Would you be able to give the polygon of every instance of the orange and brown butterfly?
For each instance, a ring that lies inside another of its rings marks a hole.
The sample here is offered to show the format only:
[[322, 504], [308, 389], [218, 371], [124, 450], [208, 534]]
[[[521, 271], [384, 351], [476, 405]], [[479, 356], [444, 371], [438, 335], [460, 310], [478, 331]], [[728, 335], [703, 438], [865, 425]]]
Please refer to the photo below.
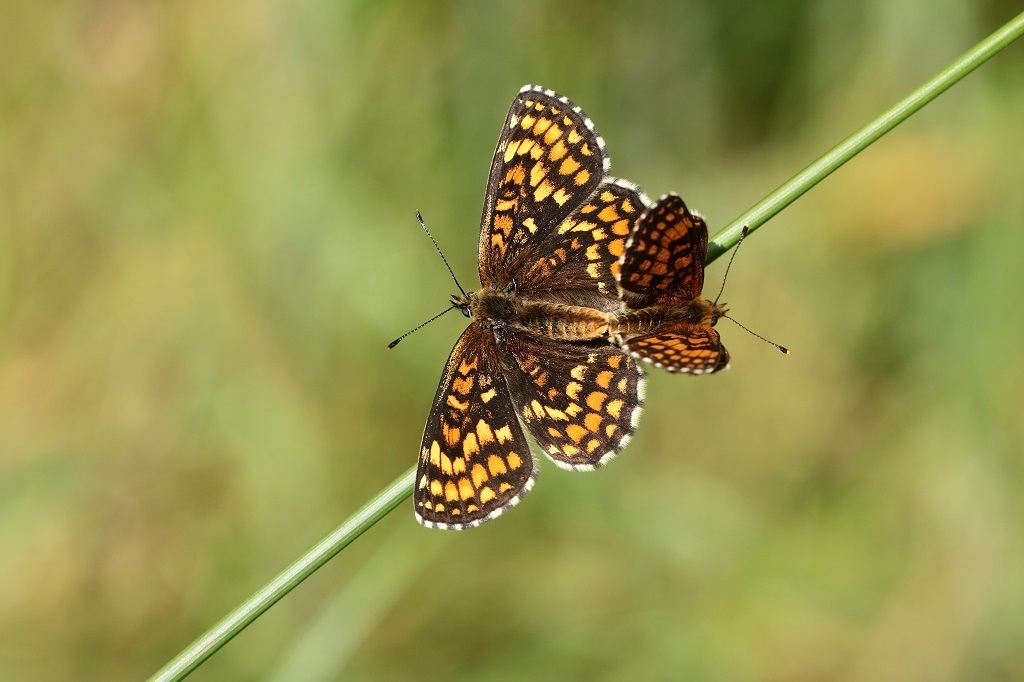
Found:
[[526, 85], [512, 102], [496, 147], [487, 184], [478, 243], [479, 291], [451, 297], [453, 305], [472, 320], [450, 355], [425, 426], [414, 487], [415, 516], [426, 527], [461, 530], [491, 520], [519, 501], [533, 485], [539, 467], [520, 424], [524, 424], [541, 450], [563, 469], [590, 470], [602, 465], [628, 442], [640, 416], [644, 390], [643, 373], [629, 354], [607, 340], [609, 314], [621, 309], [614, 277], [630, 231], [649, 201], [635, 185], [608, 176], [609, 162], [603, 141], [581, 109], [554, 91]]
[[688, 210], [682, 199], [674, 194], [666, 194], [646, 210], [636, 224], [626, 245], [617, 276], [621, 300], [628, 311], [614, 319], [610, 330], [620, 344], [635, 358], [642, 359], [668, 371], [698, 374], [718, 372], [729, 367], [729, 355], [713, 326], [727, 311], [726, 307], [701, 297], [708, 238], [707, 227], [702, 217]]

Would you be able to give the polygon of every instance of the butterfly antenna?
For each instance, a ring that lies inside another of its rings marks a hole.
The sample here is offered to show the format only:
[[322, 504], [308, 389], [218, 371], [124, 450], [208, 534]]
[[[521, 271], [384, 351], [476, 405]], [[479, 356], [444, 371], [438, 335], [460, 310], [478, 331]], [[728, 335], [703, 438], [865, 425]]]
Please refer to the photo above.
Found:
[[727, 269], [723, 278], [720, 290], [714, 302], [716, 305], [724, 290], [725, 284], [732, 264], [738, 252], [738, 251], [749, 231], [749, 226], [745, 225], [744, 226], [739, 239], [727, 265]]
[[390, 350], [396, 346], [403, 339], [452, 310], [457, 307], [453, 305], [450, 307], [409, 331], [399, 337], [392, 342], [388, 344], [387, 348]]
[[766, 338], [749, 329], [739, 322], [727, 315], [721, 316], [731, 321], [742, 329], [759, 339], [775, 347], [784, 354], [789, 355], [790, 353], [789, 349]]
[[424, 231], [435, 247], [464, 298], [468, 295], [459, 283], [452, 269], [436, 241], [427, 228], [421, 214], [417, 209], [416, 214], [416, 218]]

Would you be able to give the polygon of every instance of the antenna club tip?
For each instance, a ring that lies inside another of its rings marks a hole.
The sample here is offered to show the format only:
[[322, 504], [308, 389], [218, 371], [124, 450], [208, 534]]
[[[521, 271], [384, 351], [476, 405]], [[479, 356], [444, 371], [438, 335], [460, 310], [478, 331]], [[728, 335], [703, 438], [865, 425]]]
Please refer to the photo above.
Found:
[[390, 350], [397, 346], [399, 341], [395, 340], [387, 345], [387, 349]]
[[745, 224], [742, 229], [741, 234], [742, 237], [746, 237], [750, 230], [750, 226]]
[[779, 347], [782, 353], [786, 355], [790, 355], [791, 354], [789, 349], [781, 346]]

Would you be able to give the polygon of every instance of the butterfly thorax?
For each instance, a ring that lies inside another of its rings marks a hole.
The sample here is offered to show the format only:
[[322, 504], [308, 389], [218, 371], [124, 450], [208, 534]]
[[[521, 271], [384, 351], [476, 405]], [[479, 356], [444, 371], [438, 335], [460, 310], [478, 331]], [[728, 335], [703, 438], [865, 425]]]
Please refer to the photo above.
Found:
[[626, 337], [654, 333], [677, 325], [700, 327], [714, 326], [720, 318], [728, 312], [727, 307], [701, 298], [697, 298], [679, 305], [667, 305], [657, 304], [611, 316], [609, 330], [611, 334]]
[[477, 292], [453, 297], [452, 302], [463, 314], [477, 322], [484, 329], [492, 329], [499, 341], [507, 330], [517, 330], [554, 340], [575, 341], [584, 341], [607, 337], [609, 332], [608, 323], [611, 316], [603, 311], [592, 308], [523, 297], [516, 293], [512, 286], [502, 292], [486, 286]]

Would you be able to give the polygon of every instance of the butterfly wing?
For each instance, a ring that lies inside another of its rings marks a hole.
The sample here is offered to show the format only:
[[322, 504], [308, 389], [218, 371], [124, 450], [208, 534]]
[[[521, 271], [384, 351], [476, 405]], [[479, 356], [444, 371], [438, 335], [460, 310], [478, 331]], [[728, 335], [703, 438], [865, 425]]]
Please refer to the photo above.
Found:
[[516, 503], [533, 486], [536, 463], [521, 427], [500, 367], [492, 360], [495, 352], [493, 334], [473, 323], [462, 334], [450, 355], [425, 426], [416, 475], [414, 502], [417, 519], [425, 526], [446, 529], [462, 529], [476, 526], [497, 516]]
[[657, 303], [671, 305], [679, 305], [699, 297], [702, 289], [708, 236], [705, 222], [700, 216], [690, 212], [681, 198], [672, 193], [664, 196], [640, 217], [626, 245], [618, 276], [618, 282], [623, 300], [629, 308], [640, 308]]
[[639, 336], [623, 342], [623, 347], [635, 357], [652, 363], [657, 367], [673, 372], [697, 374], [714, 373], [727, 368], [729, 364], [729, 354], [721, 342], [718, 332], [710, 327], [693, 327], [693, 329]]
[[636, 362], [619, 347], [608, 344], [578, 344], [547, 339], [522, 333], [510, 333], [505, 339], [500, 356], [514, 405], [520, 417], [543, 451], [563, 469], [591, 470], [603, 464], [628, 443], [639, 421], [644, 395], [644, 376]]
[[512, 102], [493, 157], [485, 197], [478, 244], [478, 266], [482, 284], [500, 290], [508, 286], [524, 264], [536, 260], [539, 246], [549, 234], [592, 194], [605, 177], [609, 164], [602, 139], [582, 110], [567, 99], [551, 91], [535, 86], [525, 86]]
[[539, 297], [611, 312], [620, 306], [616, 281], [620, 257], [624, 254], [626, 240], [640, 216], [650, 202], [640, 189], [627, 181], [608, 177], [597, 189], [539, 244], [538, 258], [524, 264], [524, 268], [514, 275], [518, 292], [527, 297]]

